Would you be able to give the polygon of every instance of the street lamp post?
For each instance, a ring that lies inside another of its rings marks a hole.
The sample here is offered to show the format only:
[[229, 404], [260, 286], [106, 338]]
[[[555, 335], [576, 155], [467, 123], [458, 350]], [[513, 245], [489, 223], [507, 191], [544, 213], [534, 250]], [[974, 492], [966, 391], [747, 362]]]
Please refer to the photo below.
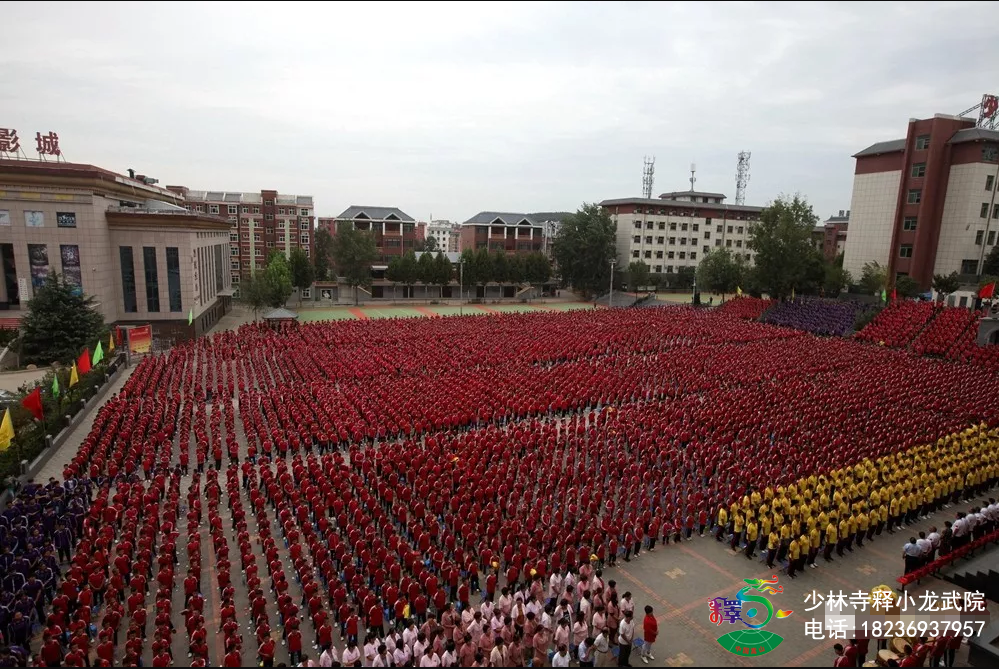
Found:
[[610, 309], [613, 305], [613, 288], [614, 270], [616, 263], [616, 259], [612, 258], [610, 261], [611, 270], [610, 275], [610, 282], [609, 301], [608, 306]]
[[463, 301], [464, 299], [463, 294], [464, 290], [463, 281], [463, 260], [459, 260], [459, 273], [460, 277], [459, 282], [459, 289], [460, 293], [459, 302], [459, 315], [463, 317]]

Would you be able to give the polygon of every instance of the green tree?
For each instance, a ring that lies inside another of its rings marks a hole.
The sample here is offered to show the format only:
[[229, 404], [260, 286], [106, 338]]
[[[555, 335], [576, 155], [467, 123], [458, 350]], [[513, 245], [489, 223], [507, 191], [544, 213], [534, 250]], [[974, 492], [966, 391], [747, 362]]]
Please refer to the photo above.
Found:
[[907, 276], [899, 276], [896, 280], [895, 285], [895, 289], [899, 297], [912, 298], [917, 297], [922, 291], [918, 282], [911, 277], [906, 275]]
[[35, 291], [34, 295], [27, 305], [28, 312], [21, 322], [21, 348], [26, 364], [48, 365], [53, 362], [70, 363], [87, 347], [93, 347], [106, 331], [101, 313], [97, 310], [94, 297], [76, 293], [76, 287], [66, 283], [56, 272], [51, 272], [45, 283]]
[[271, 306], [277, 308], [285, 305], [293, 290], [291, 270], [283, 252], [275, 250], [270, 253], [263, 275], [267, 293], [267, 303]]
[[882, 291], [887, 288], [888, 280], [888, 272], [887, 267], [881, 265], [876, 261], [866, 263], [863, 267], [860, 285], [865, 293], [875, 295], [880, 295]]
[[750, 226], [748, 247], [756, 252], [755, 265], [758, 278], [765, 291], [775, 298], [783, 298], [791, 293], [792, 289], [801, 290], [808, 284], [820, 284], [823, 279], [820, 255], [811, 242], [811, 234], [818, 221], [810, 205], [796, 194], [792, 199], [782, 195], [768, 205], [760, 214], [760, 221]]
[[296, 248], [291, 251], [289, 263], [292, 284], [298, 291], [298, 302], [300, 307], [302, 303], [302, 291], [311, 288], [315, 280], [315, 270], [309, 258], [301, 248]]
[[403, 256], [395, 256], [389, 263], [386, 272], [386, 278], [394, 284], [393, 288], [395, 293], [397, 293], [398, 284], [402, 282], [403, 270]]
[[255, 322], [260, 310], [269, 303], [269, 295], [267, 285], [263, 273], [254, 273], [249, 276], [243, 278], [240, 284], [239, 292], [240, 300], [252, 309]]
[[453, 279], [454, 271], [452, 264], [445, 254], [438, 252], [434, 260], [433, 283], [440, 285], [440, 297], [443, 298], [443, 287], [449, 285]]
[[418, 261], [417, 266], [417, 275], [420, 282], [427, 286], [434, 284], [436, 276], [436, 266], [432, 253], [423, 252]]
[[650, 274], [650, 268], [643, 262], [637, 260], [632, 262], [628, 265], [627, 272], [627, 281], [629, 290], [636, 291], [641, 287], [649, 286]]
[[674, 287], [680, 289], [690, 289], [693, 287], [696, 275], [696, 271], [694, 267], [684, 266], [678, 268], [678, 271], [673, 282]]
[[[507, 280], [511, 283], [519, 285], [524, 283], [527, 279], [526, 262], [524, 256], [519, 254], [515, 254], [508, 259], [507, 264]], [[549, 265], [549, 276], [550, 274], [550, 263]]]
[[958, 272], [953, 272], [949, 275], [938, 274], [933, 276], [932, 288], [944, 297], [956, 291], [960, 288], [960, 280]]
[[412, 288], [419, 279], [417, 259], [414, 252], [410, 250], [402, 256], [400, 264], [400, 281], [406, 286], [409, 291], [409, 296], [412, 297], [413, 293]]
[[322, 228], [316, 232], [313, 248], [313, 257], [315, 280], [320, 281], [326, 281], [331, 279], [334, 269], [332, 264], [333, 244], [333, 237], [326, 229]]
[[332, 257], [338, 272], [346, 284], [354, 289], [355, 306], [358, 302], [357, 288], [370, 286], [372, 281], [371, 266], [377, 257], [377, 250], [373, 235], [367, 231], [360, 231], [353, 228], [344, 226], [338, 230], [337, 235], [333, 238]]
[[421, 250], [426, 253], [435, 253], [439, 251], [438, 246], [437, 239], [433, 236], [427, 236], [424, 240]]
[[741, 257], [732, 253], [730, 249], [721, 247], [715, 247], [705, 256], [701, 260], [696, 270], [697, 283], [700, 289], [721, 294], [723, 299], [726, 294], [733, 293], [744, 283], [745, 264]]
[[982, 274], [994, 276], [999, 274], [999, 245], [997, 243], [985, 257], [982, 269]]
[[824, 286], [825, 295], [829, 297], [835, 297], [852, 283], [852, 278], [848, 270], [844, 269], [842, 265], [835, 261], [825, 265], [825, 273]]
[[497, 250], [492, 253], [490, 258], [492, 271], [491, 280], [500, 283], [504, 283], [508, 280], [508, 259], [505, 252]]
[[609, 261], [615, 257], [615, 242], [616, 228], [608, 212], [596, 204], [584, 204], [577, 212], [568, 216], [563, 220], [553, 244], [553, 255], [564, 284], [570, 285], [587, 299], [605, 290], [609, 283], [611, 269]]
[[547, 257], [542, 253], [538, 252], [534, 252], [524, 257], [524, 275], [528, 283], [537, 286], [543, 285], [549, 281], [551, 277], [551, 264]]

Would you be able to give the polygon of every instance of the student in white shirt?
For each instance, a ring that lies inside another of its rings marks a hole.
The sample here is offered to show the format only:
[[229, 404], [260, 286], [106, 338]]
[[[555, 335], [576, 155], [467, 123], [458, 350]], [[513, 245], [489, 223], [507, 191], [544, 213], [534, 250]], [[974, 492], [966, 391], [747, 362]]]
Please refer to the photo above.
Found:
[[393, 654], [393, 659], [395, 667], [401, 667], [406, 665], [410, 659], [410, 655], [408, 649], [403, 645], [398, 645]]
[[389, 654], [385, 644], [381, 644], [378, 648], [376, 654], [371, 663], [370, 667], [393, 667], [393, 657]]
[[362, 656], [360, 651], [353, 640], [349, 640], [345, 649], [342, 654], [342, 665], [346, 667], [355, 666], [360, 666], [360, 661]]
[[365, 641], [363, 648], [363, 653], [365, 660], [365, 666], [373, 666], [373, 661], [378, 653], [378, 646], [375, 638], [371, 635], [367, 635]]
[[626, 611], [619, 625], [618, 632], [619, 656], [618, 655], [619, 666], [629, 666], [630, 658], [634, 636], [635, 627], [633, 619], [633, 611]]
[[605, 659], [602, 657], [607, 655], [610, 651], [608, 635], [606, 631], [601, 631], [594, 640], [593, 648], [598, 655], [594, 656], [595, 665], [600, 665], [604, 664]]
[[332, 667], [335, 663], [339, 663], [339, 658], [335, 647], [332, 646], [323, 652], [320, 657], [320, 667]]
[[554, 655], [552, 659], [552, 667], [569, 667], [570, 657], [565, 644], [559, 644], [558, 650]]
[[595, 666], [596, 653], [595, 640], [593, 637], [588, 637], [579, 644], [577, 649], [579, 662], [579, 667], [588, 667]]
[[548, 604], [554, 604], [564, 591], [562, 576], [557, 572], [553, 572], [549, 579], [548, 598]]
[[446, 667], [452, 667], [457, 665], [457, 655], [455, 649], [455, 644], [453, 640], [449, 640], [446, 642], [445, 651], [441, 658], [441, 666]]
[[421, 658], [419, 666], [422, 667], [441, 667], [441, 661], [438, 655], [430, 648]]

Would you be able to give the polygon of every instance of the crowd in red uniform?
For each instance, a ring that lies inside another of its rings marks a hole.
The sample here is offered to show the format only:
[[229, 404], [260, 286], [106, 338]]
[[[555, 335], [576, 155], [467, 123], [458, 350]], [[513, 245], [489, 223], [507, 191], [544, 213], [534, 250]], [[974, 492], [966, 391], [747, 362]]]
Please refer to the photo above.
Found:
[[[555, 575], [591, 583], [593, 563], [609, 564], [707, 524], [712, 510], [741, 496], [748, 486], [781, 485], [806, 475], [927, 442], [976, 421], [999, 422], [999, 379], [975, 368], [680, 308], [316, 324], [276, 332], [254, 325], [199, 340], [143, 361], [120, 392], [99, 411], [92, 430], [63, 474], [67, 480], [89, 479], [94, 491], [74, 557], [77, 569], [61, 585], [68, 603], [54, 602], [44, 646], [64, 664], [78, 666], [90, 650], [87, 633], [62, 633], [70, 619], [97, 625], [96, 663], [130, 667], [151, 650], [153, 666], [171, 665], [175, 634], [183, 634], [192, 665], [274, 662], [278, 631], [294, 662], [311, 643], [331, 652], [337, 638], [354, 639], [366, 655], [365, 632], [386, 630], [407, 616], [425, 627], [426, 648], [455, 642], [455, 658], [466, 638], [436, 627], [451, 601], [468, 611], [478, 589], [500, 606], [526, 602]], [[510, 641], [556, 648], [558, 620], [540, 641], [515, 620]], [[205, 627], [206, 590], [219, 607], [220, 629]], [[79, 606], [89, 590], [105, 602], [104, 608]], [[185, 542], [187, 572], [178, 574], [178, 540]], [[597, 632], [591, 610], [584, 640]], [[183, 606], [171, 596], [178, 583], [183, 585]], [[565, 593], [575, 610], [585, 594]], [[205, 583], [206, 560], [213, 564], [214, 582]], [[249, 611], [236, 609], [237, 594], [249, 601]], [[599, 605], [620, 608], [604, 591]]]

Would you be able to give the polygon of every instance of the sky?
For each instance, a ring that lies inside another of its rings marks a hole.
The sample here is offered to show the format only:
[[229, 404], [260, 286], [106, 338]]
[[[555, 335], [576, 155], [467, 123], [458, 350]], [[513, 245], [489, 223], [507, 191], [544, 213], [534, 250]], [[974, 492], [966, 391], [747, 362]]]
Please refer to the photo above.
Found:
[[908, 118], [960, 113], [999, 88], [999, 52], [993, 31], [999, 20], [999, 3], [621, 3], [79, 3], [7, 2], [0, 50], [0, 127], [16, 128], [29, 155], [33, 155], [35, 131], [56, 131], [66, 159], [125, 173], [128, 169], [193, 189], [248, 191], [267, 189], [315, 196], [317, 216], [334, 216], [350, 205], [396, 206], [418, 219], [465, 220], [480, 211], [575, 211], [582, 203], [641, 195], [643, 157], [656, 156], [655, 193], [689, 189], [690, 164], [696, 163], [696, 189], [724, 193], [734, 202], [737, 152], [752, 151], [747, 204], [762, 205], [782, 193], [801, 193], [822, 219], [850, 206], [854, 153], [877, 141], [904, 137]]

